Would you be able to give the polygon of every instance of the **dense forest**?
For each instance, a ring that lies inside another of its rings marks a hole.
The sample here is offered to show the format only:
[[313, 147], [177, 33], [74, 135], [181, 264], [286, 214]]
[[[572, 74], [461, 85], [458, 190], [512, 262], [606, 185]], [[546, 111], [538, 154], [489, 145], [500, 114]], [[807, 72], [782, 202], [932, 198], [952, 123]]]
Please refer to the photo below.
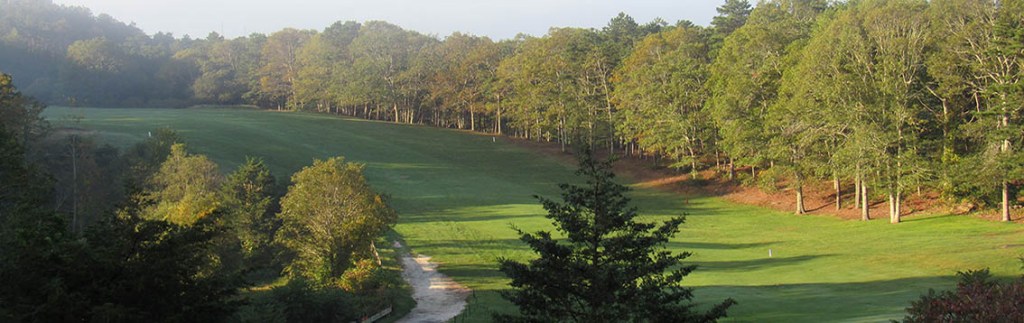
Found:
[[[864, 205], [886, 200], [891, 222], [899, 222], [908, 193], [925, 189], [938, 192], [946, 201], [1001, 208], [1002, 219], [1008, 222], [1024, 173], [1021, 146], [1024, 142], [1021, 76], [1024, 57], [1024, 1], [950, 0], [872, 0], [837, 2], [817, 0], [725, 1], [709, 27], [698, 26], [686, 21], [671, 24], [658, 20], [643, 24], [622, 13], [601, 29], [553, 28], [544, 36], [498, 40], [458, 32], [440, 39], [383, 22], [338, 22], [321, 31], [289, 29], [228, 40], [214, 32], [202, 40], [161, 33], [151, 36], [104, 15], [94, 16], [86, 9], [59, 6], [44, 0], [13, 0], [0, 3], [0, 69], [13, 75], [26, 93], [57, 105], [185, 107], [196, 104], [253, 105], [269, 109], [324, 112], [373, 119], [486, 132], [571, 145], [586, 145], [611, 152], [663, 160], [662, 164], [695, 174], [714, 165], [741, 181], [785, 183], [796, 193], [796, 213], [804, 213], [803, 188], [810, 181], [832, 181], [837, 192], [849, 185], [855, 186], [853, 199], [867, 221], [872, 215]], [[841, 208], [844, 194], [836, 194], [836, 206]]]

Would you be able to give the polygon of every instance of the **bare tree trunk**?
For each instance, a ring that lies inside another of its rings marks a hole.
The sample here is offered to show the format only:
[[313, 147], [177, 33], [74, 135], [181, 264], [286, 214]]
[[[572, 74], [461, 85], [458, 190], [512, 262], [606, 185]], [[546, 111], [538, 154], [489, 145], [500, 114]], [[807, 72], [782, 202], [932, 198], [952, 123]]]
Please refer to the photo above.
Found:
[[503, 133], [502, 124], [502, 117], [501, 98], [500, 94], [497, 94], [497, 107], [496, 126], [497, 134], [500, 135]]
[[834, 178], [834, 186], [836, 194], [835, 202], [836, 208], [836, 210], [841, 210], [842, 206], [841, 184], [840, 180], [837, 175]]
[[470, 130], [472, 131], [476, 131], [475, 122], [475, 111], [472, 105], [470, 105]]
[[561, 152], [565, 153], [566, 149], [565, 136], [564, 121], [564, 117], [560, 117], [559, 122], [559, 140], [561, 147]]
[[897, 212], [898, 212], [896, 202], [897, 198], [896, 197], [896, 193], [892, 192], [888, 192], [888, 204], [890, 219], [890, 223], [899, 223]]
[[1009, 202], [1009, 186], [1008, 181], [1004, 180], [1002, 184], [1002, 208], [1001, 206], [1002, 221], [1006, 222], [1010, 222], [1011, 220]]
[[691, 169], [690, 174], [691, 179], [697, 179], [698, 175], [697, 165], [696, 160], [696, 156], [695, 152], [692, 148], [692, 147], [688, 149], [690, 154], [691, 160]]
[[870, 221], [870, 206], [868, 194], [868, 189], [864, 182], [863, 177], [860, 181], [860, 187], [861, 191], [860, 195], [861, 201], [861, 208], [862, 220], [866, 221]]
[[716, 146], [715, 152], [716, 162], [716, 172], [720, 172], [722, 167], [720, 152]]
[[[1007, 222], [1011, 221], [1010, 212], [1009, 185], [1008, 181], [1004, 179], [1002, 182], [1002, 202], [1001, 209], [1002, 221]], [[1010, 142], [1008, 139], [1004, 139], [1001, 148], [1001, 152], [1005, 154], [1010, 152]], [[1003, 128], [1007, 127], [1009, 122], [1009, 118], [1005, 115], [1002, 118], [1002, 126]]]
[[735, 168], [734, 160], [730, 155], [729, 160], [729, 166], [728, 164], [729, 170], [729, 179], [730, 181], [735, 180], [736, 175]]
[[902, 219], [902, 192], [898, 187], [895, 194], [894, 209], [894, 217], [895, 223], [900, 223]]
[[858, 171], [858, 173], [855, 177], [854, 183], [855, 185], [855, 209], [861, 209], [863, 204], [861, 200], [862, 192], [863, 180], [862, 182], [861, 176]]
[[802, 184], [798, 184], [796, 188], [796, 198], [797, 202], [796, 207], [796, 212], [794, 212], [798, 215], [801, 215], [806, 213], [804, 202], [803, 189]]

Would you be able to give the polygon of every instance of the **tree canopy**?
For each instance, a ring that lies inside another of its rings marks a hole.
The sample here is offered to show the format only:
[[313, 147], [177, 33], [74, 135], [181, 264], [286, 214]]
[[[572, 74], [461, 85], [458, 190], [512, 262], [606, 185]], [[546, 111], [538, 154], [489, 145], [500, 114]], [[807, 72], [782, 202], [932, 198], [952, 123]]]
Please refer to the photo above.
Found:
[[338, 278], [359, 259], [371, 256], [373, 241], [397, 221], [396, 213], [385, 203], [384, 198], [371, 189], [363, 176], [363, 165], [347, 163], [340, 156], [325, 160], [316, 160], [313, 165], [301, 170], [291, 177], [293, 183], [281, 201], [281, 212], [277, 215], [283, 224], [276, 239], [294, 254], [295, 259], [288, 269], [292, 276], [303, 277], [322, 284], [327, 284]]

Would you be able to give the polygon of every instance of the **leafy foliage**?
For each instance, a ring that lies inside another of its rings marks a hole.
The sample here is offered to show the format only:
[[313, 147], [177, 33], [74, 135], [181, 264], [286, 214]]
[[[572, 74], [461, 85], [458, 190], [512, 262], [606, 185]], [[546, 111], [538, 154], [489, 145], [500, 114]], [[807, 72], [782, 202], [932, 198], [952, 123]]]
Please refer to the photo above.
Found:
[[147, 198], [153, 201], [153, 205], [144, 211], [144, 216], [150, 219], [167, 221], [180, 224], [190, 224], [213, 213], [217, 204], [217, 190], [222, 179], [217, 165], [204, 156], [200, 155], [190, 155], [186, 152], [184, 144], [177, 143], [171, 146], [171, 151], [166, 160], [161, 164], [160, 169], [150, 180], [151, 189], [147, 191]]
[[998, 282], [993, 280], [988, 270], [977, 270], [957, 273], [960, 278], [955, 291], [948, 291], [938, 292], [931, 290], [907, 308], [907, 315], [903, 322], [1018, 322], [1024, 315], [1024, 279], [1020, 279], [1010, 282]]
[[710, 118], [704, 107], [709, 97], [706, 85], [710, 60], [708, 56], [707, 41], [702, 28], [686, 25], [680, 25], [646, 37], [634, 49], [631, 55], [625, 59], [613, 79], [618, 84], [612, 96], [619, 107], [618, 132], [652, 152], [672, 157], [690, 168], [693, 175], [698, 171], [697, 165], [704, 150], [710, 147], [714, 138]]
[[318, 160], [293, 175], [292, 185], [281, 201], [281, 212], [277, 215], [283, 223], [276, 240], [291, 252], [294, 257], [287, 269], [292, 277], [303, 277], [319, 284], [331, 284], [358, 260], [370, 256], [372, 242], [398, 220], [395, 212], [385, 203], [384, 198], [371, 189], [363, 176], [363, 165], [346, 163], [342, 157], [335, 157], [323, 161]]
[[725, 316], [727, 308], [736, 303], [731, 298], [714, 306], [706, 313], [697, 313], [689, 302], [693, 297], [692, 290], [679, 285], [683, 278], [697, 267], [691, 265], [681, 266], [680, 262], [690, 253], [673, 254], [664, 249], [664, 244], [677, 233], [684, 218], [678, 217], [661, 224], [635, 222], [636, 209], [629, 206], [629, 199], [623, 195], [628, 188], [613, 181], [609, 162], [595, 162], [589, 153], [583, 153], [577, 173], [587, 179], [587, 186], [561, 185], [563, 203], [539, 197], [555, 227], [566, 238], [561, 241], [548, 232], [527, 233], [520, 231], [521, 239], [539, 254], [539, 258], [523, 263], [507, 259], [500, 259], [500, 270], [512, 279], [512, 289], [502, 295], [518, 307], [522, 316], [496, 316], [501, 321], [551, 322], [563, 321], [580, 322], [597, 322], [612, 318], [623, 321], [686, 322], [709, 322]]

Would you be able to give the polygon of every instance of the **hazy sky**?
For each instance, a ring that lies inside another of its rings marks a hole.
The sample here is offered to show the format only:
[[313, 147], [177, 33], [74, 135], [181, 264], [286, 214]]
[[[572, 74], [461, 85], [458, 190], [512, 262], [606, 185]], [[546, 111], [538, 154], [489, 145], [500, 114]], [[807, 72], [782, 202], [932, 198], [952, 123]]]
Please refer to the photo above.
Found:
[[457, 31], [499, 39], [510, 38], [521, 32], [533, 35], [543, 35], [551, 27], [602, 27], [619, 12], [625, 12], [642, 24], [658, 16], [671, 24], [679, 20], [689, 20], [700, 25], [707, 25], [715, 14], [715, 9], [723, 0], [390, 0], [199, 0], [54, 0], [55, 3], [88, 7], [96, 14], [106, 13], [121, 21], [133, 23], [150, 35], [159, 31], [171, 32], [178, 37], [187, 34], [195, 38], [202, 38], [214, 30], [231, 38], [256, 32], [269, 33], [288, 27], [321, 30], [336, 21], [348, 21], [385, 20], [405, 28], [442, 37]]

